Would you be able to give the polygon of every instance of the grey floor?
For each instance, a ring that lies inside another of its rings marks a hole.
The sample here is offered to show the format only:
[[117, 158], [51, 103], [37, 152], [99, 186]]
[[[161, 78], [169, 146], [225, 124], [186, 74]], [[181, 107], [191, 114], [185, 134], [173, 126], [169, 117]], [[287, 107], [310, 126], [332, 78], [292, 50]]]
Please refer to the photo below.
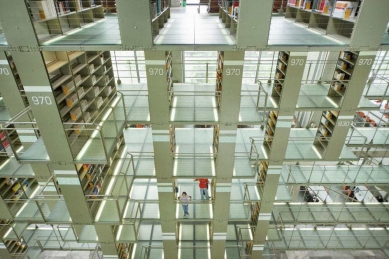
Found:
[[[197, 5], [190, 6], [171, 8], [171, 18], [155, 39], [155, 44], [167, 44], [172, 45], [176, 44], [235, 45], [236, 43], [234, 39], [229, 33], [229, 29], [226, 29], [217, 15], [209, 15], [206, 11], [207, 6], [201, 6], [201, 11], [199, 15], [197, 12]], [[284, 18], [274, 16], [271, 21], [268, 45], [318, 46], [347, 46], [349, 43], [347, 39], [339, 40], [308, 28], [305, 26]], [[73, 30], [65, 35], [60, 36], [48, 41], [46, 41], [48, 35], [42, 35], [39, 37], [45, 39], [43, 45], [121, 45], [121, 39], [118, 21], [118, 16], [115, 14], [106, 14], [104, 19], [80, 29]], [[384, 33], [382, 41], [382, 45], [389, 45], [389, 33]], [[6, 40], [4, 34], [0, 34], [0, 45], [8, 45]]]
[[202, 6], [200, 14], [197, 11], [197, 6], [186, 6], [188, 7], [176, 8], [171, 8], [171, 17], [168, 22], [155, 39], [154, 43], [159, 45], [170, 44], [207, 44], [230, 45], [236, 45], [235, 41], [229, 33], [229, 30], [225, 28], [218, 16], [214, 15], [209, 15], [206, 11], [206, 6]]

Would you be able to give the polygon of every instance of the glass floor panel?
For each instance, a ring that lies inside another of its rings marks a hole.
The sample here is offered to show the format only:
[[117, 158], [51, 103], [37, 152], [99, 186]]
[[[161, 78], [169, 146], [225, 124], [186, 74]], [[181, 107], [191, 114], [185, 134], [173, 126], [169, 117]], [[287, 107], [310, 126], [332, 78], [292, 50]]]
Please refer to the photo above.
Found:
[[378, 167], [374, 166], [313, 166], [315, 167], [307, 166], [308, 167], [300, 166], [284, 166], [281, 173], [280, 180], [281, 183], [303, 185], [307, 183], [316, 184], [334, 184], [338, 185], [359, 184], [370, 184], [374, 185], [387, 184], [389, 181], [389, 166], [383, 166]]
[[[0, 122], [6, 122], [10, 120], [11, 119], [9, 114], [8, 110], [5, 105], [4, 102], [3, 98], [0, 98]], [[0, 39], [0, 46], [1, 44], [1, 37]]]
[[8, 44], [5, 38], [4, 33], [1, 33], [0, 36], [0, 45], [5, 46], [9, 45]]
[[4, 163], [0, 170], [0, 177], [35, 177], [33, 170], [30, 164], [22, 164], [22, 165], [13, 157], [12, 157]]
[[354, 223], [367, 224], [377, 222], [387, 223], [389, 218], [388, 204], [367, 204], [357, 203], [335, 204], [311, 203], [313, 204], [305, 203], [300, 204], [275, 204], [273, 210], [274, 217], [279, 224], [300, 224], [315, 223], [336, 224], [356, 224]]
[[348, 42], [341, 41], [307, 28], [282, 17], [272, 17], [270, 26], [270, 30], [268, 44], [271, 45], [284, 45], [321, 46], [325, 45], [328, 46], [347, 46]]
[[117, 45], [121, 44], [121, 39], [118, 22], [118, 18], [116, 14], [105, 14], [105, 19], [100, 20], [91, 24], [79, 29], [73, 30], [69, 34], [60, 36], [45, 42], [41, 45]]
[[366, 144], [373, 145], [384, 145], [388, 143], [389, 139], [389, 129], [387, 128], [373, 128], [365, 127], [367, 128], [358, 127], [356, 131], [355, 129], [354, 132], [351, 128], [347, 136], [352, 136], [348, 143], [348, 145], [361, 145], [365, 143], [365, 141], [364, 137], [367, 137]]
[[197, 14], [197, 6], [188, 6], [185, 8], [171, 8], [171, 17], [165, 25], [160, 31], [158, 36], [155, 38], [154, 43], [158, 45], [173, 44], [189, 44], [193, 45], [204, 44], [211, 45], [215, 44], [222, 45], [236, 45], [235, 41], [229, 33], [229, 30], [225, 28], [218, 16], [209, 15], [206, 13]]
[[37, 141], [22, 154], [18, 156], [21, 163], [27, 163], [36, 162], [49, 163], [50, 161], [45, 145], [42, 138], [41, 137], [37, 139]]
[[148, 91], [147, 84], [122, 84], [117, 86], [118, 92], [122, 93], [125, 105], [126, 115], [128, 123], [137, 124], [146, 124], [150, 122], [150, 118], [148, 98]]
[[344, 229], [312, 230], [287, 229], [283, 230], [282, 241], [271, 242], [275, 249], [285, 249], [283, 250], [295, 249], [299, 250], [316, 249], [377, 249], [381, 247], [386, 240], [386, 236], [389, 234], [387, 230], [365, 230], [361, 229], [353, 230]]
[[[103, 164], [107, 163], [107, 159], [104, 148], [103, 143], [101, 138], [92, 138], [94, 139], [89, 139], [77, 156], [75, 159], [76, 162], [81, 163], [99, 164]], [[107, 152], [108, 158], [113, 151], [113, 150], [117, 142], [116, 143], [116, 138], [112, 138], [104, 137], [104, 140]]]

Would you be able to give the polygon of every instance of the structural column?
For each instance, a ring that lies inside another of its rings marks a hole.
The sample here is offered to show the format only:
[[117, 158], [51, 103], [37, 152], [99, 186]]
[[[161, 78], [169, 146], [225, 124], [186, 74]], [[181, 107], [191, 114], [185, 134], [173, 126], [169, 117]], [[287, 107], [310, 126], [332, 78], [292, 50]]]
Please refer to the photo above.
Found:
[[268, 153], [268, 166], [267, 171], [263, 172], [264, 176], [259, 184], [262, 185], [261, 198], [259, 209], [258, 220], [253, 239], [254, 243], [252, 251], [252, 258], [262, 258], [262, 254], [266, 243], [266, 239], [274, 203], [279, 181], [279, 177], [281, 172], [288, 144], [292, 123], [294, 113], [298, 99], [304, 70], [308, 53], [304, 52], [291, 52], [287, 64], [286, 76], [283, 82], [282, 93], [279, 104], [279, 112], [271, 147]]
[[238, 24], [237, 37], [237, 44], [238, 48], [256, 47], [257, 48], [266, 48], [268, 44], [268, 40], [269, 36], [271, 19], [273, 4], [273, 0], [244, 0], [240, 1], [239, 10]]
[[116, 0], [117, 9], [119, 25], [120, 33], [122, 42], [124, 49], [132, 49], [138, 47], [143, 47], [141, 48], [150, 47], [153, 45], [152, 25], [150, 9], [150, 1], [136, 1], [120, 0]]
[[216, 164], [216, 173], [217, 177], [216, 192], [214, 199], [214, 205], [213, 238], [211, 254], [211, 258], [224, 258], [228, 223], [230, 211], [231, 187], [235, 158], [235, 150], [237, 130], [237, 126], [239, 119], [239, 113], [244, 57], [244, 52], [237, 51], [235, 52], [224, 52], [223, 56], [222, 83], [221, 98], [219, 115], [220, 121], [220, 130]]
[[155, 170], [157, 179], [160, 215], [164, 253], [164, 257], [174, 259], [178, 257], [176, 230], [176, 204], [174, 199], [173, 184], [173, 163], [170, 146], [169, 121], [169, 106], [167, 86], [167, 73], [166, 58], [171, 54], [164, 51], [145, 51], [145, 58], [148, 88], [148, 92], [150, 115], [152, 126]]
[[345, 143], [349, 129], [352, 123], [364, 89], [377, 53], [375, 52], [365, 51], [367, 52], [359, 52], [358, 58], [355, 63], [353, 70], [351, 79], [348, 82], [347, 88], [343, 98], [341, 109], [337, 118], [336, 123], [327, 147], [324, 160], [339, 160], [343, 147], [345, 147], [339, 143]]
[[364, 48], [369, 49], [378, 48], [381, 44], [384, 33], [386, 29], [389, 17], [389, 1], [385, 0], [375, 0], [373, 1], [361, 1], [361, 6], [359, 10], [357, 21], [353, 29], [353, 33], [351, 39], [350, 46], [353, 48]]

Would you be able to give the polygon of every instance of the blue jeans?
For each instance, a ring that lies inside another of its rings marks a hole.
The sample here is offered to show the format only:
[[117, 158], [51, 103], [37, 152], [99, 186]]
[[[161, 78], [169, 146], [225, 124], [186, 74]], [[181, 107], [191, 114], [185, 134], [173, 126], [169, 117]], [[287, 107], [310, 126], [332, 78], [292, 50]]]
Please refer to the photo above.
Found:
[[203, 199], [209, 200], [208, 189], [206, 188], [200, 188], [201, 200], [205, 200]]
[[188, 204], [182, 204], [183, 210], [184, 211], [184, 215], [185, 215], [189, 214], [188, 209]]

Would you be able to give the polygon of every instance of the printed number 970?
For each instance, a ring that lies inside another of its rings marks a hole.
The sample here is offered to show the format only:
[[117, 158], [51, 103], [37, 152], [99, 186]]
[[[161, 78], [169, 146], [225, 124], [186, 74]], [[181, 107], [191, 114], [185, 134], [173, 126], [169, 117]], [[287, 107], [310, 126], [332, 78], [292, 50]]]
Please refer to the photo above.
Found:
[[228, 76], [232, 76], [234, 75], [239, 76], [241, 74], [241, 70], [239, 69], [226, 69], [226, 75]]
[[161, 68], [149, 68], [149, 70], [148, 71], [150, 76], [159, 75], [161, 76], [164, 75], [164, 70]]
[[291, 66], [303, 66], [304, 64], [304, 59], [291, 59]]
[[32, 98], [31, 98], [34, 105], [52, 105], [52, 99], [51, 101], [50, 97], [46, 96], [32, 96]]
[[373, 61], [371, 60], [373, 59], [360, 59], [358, 63], [360, 65], [371, 65]]

